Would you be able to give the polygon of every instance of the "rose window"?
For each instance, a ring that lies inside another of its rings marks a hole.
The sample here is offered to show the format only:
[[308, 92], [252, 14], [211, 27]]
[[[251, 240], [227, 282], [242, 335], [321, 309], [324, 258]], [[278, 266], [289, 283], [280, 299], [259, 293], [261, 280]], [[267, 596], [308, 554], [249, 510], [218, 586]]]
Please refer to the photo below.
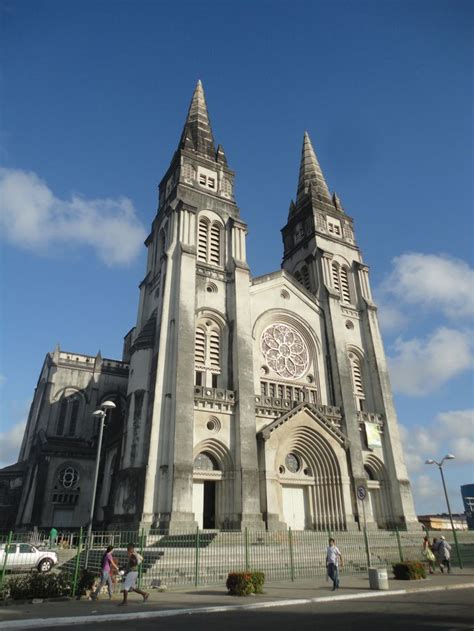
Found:
[[79, 473], [75, 468], [69, 466], [59, 472], [58, 478], [63, 487], [67, 489], [74, 488], [78, 483], [80, 478]]
[[300, 334], [293, 328], [286, 324], [278, 323], [270, 326], [263, 332], [261, 340], [261, 349], [270, 368], [280, 376], [287, 379], [298, 378], [304, 374], [308, 368], [309, 360], [309, 355], [307, 347]]

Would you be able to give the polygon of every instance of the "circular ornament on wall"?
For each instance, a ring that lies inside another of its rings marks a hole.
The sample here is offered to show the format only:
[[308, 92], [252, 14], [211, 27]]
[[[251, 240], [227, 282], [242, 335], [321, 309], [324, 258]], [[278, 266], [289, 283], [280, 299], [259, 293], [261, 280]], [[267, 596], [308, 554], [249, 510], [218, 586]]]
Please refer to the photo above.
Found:
[[307, 371], [309, 364], [309, 354], [308, 349], [301, 335], [290, 325], [283, 323], [277, 323], [269, 326], [263, 331], [261, 339], [261, 349], [270, 368], [280, 376], [287, 379], [299, 378]]
[[285, 462], [285, 464], [288, 470], [292, 473], [296, 473], [300, 470], [301, 466], [301, 464], [299, 458], [294, 454], [293, 453], [289, 453], [286, 457]]
[[70, 466], [61, 470], [58, 475], [58, 478], [63, 487], [67, 489], [70, 489], [75, 487], [79, 481], [80, 477], [79, 472], [74, 468]]
[[210, 417], [206, 424], [206, 426], [207, 430], [214, 433], [218, 433], [219, 432], [221, 428], [221, 424], [219, 419], [215, 417]]

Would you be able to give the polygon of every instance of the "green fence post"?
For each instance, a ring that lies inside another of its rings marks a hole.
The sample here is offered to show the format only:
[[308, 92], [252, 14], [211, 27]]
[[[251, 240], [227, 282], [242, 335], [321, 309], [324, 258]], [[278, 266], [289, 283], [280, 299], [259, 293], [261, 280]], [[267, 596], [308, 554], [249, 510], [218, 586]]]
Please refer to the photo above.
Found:
[[7, 559], [11, 542], [13, 537], [13, 531], [9, 531], [7, 542], [5, 548], [5, 555], [0, 577], [0, 587], [2, 586], [4, 578], [6, 565], [7, 563]]
[[293, 548], [293, 544], [292, 531], [290, 526], [288, 529], [289, 553], [290, 557], [290, 576], [292, 583], [295, 579], [294, 565]]
[[404, 558], [403, 551], [401, 543], [400, 534], [398, 528], [395, 528], [396, 535], [399, 553], [401, 563], [402, 562], [404, 562]]
[[74, 574], [73, 578], [73, 582], [72, 597], [75, 597], [77, 589], [77, 583], [80, 565], [80, 558], [82, 545], [83, 529], [81, 526], [79, 536], [77, 552], [76, 557]]
[[140, 564], [138, 569], [139, 571], [138, 583], [139, 589], [141, 589], [141, 585], [143, 569], [144, 561], [144, 548], [145, 532], [143, 528], [142, 528], [140, 536], [139, 547], [140, 545], [140, 555], [142, 556], [143, 560]]
[[200, 538], [199, 527], [197, 527], [196, 532], [196, 540], [195, 561], [195, 580], [194, 582], [196, 587], [198, 586], [199, 582], [199, 556], [200, 542]]
[[363, 533], [364, 531], [364, 537], [366, 552], [368, 567], [369, 569], [372, 565], [371, 560], [371, 556], [368, 538], [367, 531], [367, 529], [364, 525]]
[[248, 527], [245, 527], [245, 531], [244, 536], [245, 538], [244, 542], [245, 546], [245, 565], [246, 571], [249, 571], [250, 567], [249, 556], [249, 546], [248, 531]]

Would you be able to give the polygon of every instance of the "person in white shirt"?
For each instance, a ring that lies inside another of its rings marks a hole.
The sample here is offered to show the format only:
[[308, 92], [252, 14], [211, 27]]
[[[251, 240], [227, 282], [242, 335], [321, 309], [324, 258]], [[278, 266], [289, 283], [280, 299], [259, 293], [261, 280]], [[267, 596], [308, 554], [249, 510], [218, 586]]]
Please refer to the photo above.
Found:
[[342, 568], [342, 556], [339, 550], [335, 545], [335, 541], [332, 537], [329, 541], [329, 545], [327, 549], [326, 557], [326, 561], [327, 573], [333, 583], [333, 591], [339, 588], [339, 562]]

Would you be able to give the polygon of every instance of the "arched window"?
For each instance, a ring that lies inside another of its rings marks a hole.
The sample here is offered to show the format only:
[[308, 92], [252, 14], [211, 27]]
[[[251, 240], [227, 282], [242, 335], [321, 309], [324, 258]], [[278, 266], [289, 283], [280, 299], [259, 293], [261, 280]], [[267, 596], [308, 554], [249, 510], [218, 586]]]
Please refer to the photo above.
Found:
[[211, 223], [207, 217], [202, 217], [198, 223], [197, 248], [197, 259], [213, 265], [222, 265], [222, 226], [217, 220]]
[[221, 249], [221, 227], [216, 221], [211, 225], [210, 236], [210, 249], [209, 262], [215, 265], [220, 265], [221, 263], [220, 259]]
[[301, 284], [302, 284], [302, 277], [300, 272], [298, 271], [296, 271], [294, 275], [295, 279]]
[[350, 279], [350, 273], [349, 268], [345, 265], [340, 265], [335, 260], [331, 265], [332, 286], [335, 291], [340, 294], [342, 302], [351, 304], [352, 302], [351, 298]]
[[207, 262], [208, 240], [209, 226], [209, 222], [207, 218], [200, 218], [198, 226], [198, 232], [197, 255], [197, 259]]
[[343, 266], [340, 269], [340, 277], [341, 295], [343, 302], [351, 303], [351, 296], [349, 287], [349, 283], [348, 272], [347, 267]]
[[219, 369], [220, 355], [220, 336], [218, 330], [212, 330], [209, 335], [209, 358], [211, 367]]
[[196, 330], [195, 339], [195, 360], [196, 366], [205, 367], [206, 351], [206, 336], [205, 332], [202, 328], [198, 327]]
[[56, 432], [58, 436], [62, 436], [64, 433], [65, 424], [68, 404], [67, 398], [63, 397], [60, 404], [58, 416], [57, 427]]
[[310, 277], [308, 268], [305, 264], [305, 266], [303, 266], [301, 270], [302, 278], [302, 283], [304, 287], [308, 290], [312, 289], [311, 288], [310, 281]]
[[212, 455], [204, 452], [202, 452], [195, 458], [193, 468], [196, 470], [202, 470], [207, 471], [220, 470], [215, 459]]
[[80, 394], [76, 391], [68, 395], [66, 395], [64, 391], [60, 400], [56, 426], [56, 435], [61, 436], [65, 435], [70, 436], [75, 436], [77, 431], [77, 426], [81, 410], [82, 399]]
[[221, 332], [219, 327], [213, 320], [207, 320], [206, 322], [198, 325], [196, 329], [195, 338], [195, 384], [210, 387], [217, 387], [218, 383], [218, 376], [221, 372]]
[[353, 390], [357, 403], [358, 410], [362, 411], [364, 407], [365, 395], [364, 390], [362, 370], [362, 365], [361, 358], [356, 355], [357, 354], [351, 352], [349, 355], [349, 359], [351, 367], [352, 382], [353, 386]]
[[336, 292], [340, 293], [340, 286], [339, 271], [339, 267], [338, 263], [334, 262], [333, 262], [331, 266], [332, 276], [332, 281], [333, 287]]
[[79, 411], [80, 406], [80, 402], [79, 398], [75, 398], [70, 401], [71, 413], [68, 431], [68, 436], [74, 436], [76, 432], [77, 422]]

